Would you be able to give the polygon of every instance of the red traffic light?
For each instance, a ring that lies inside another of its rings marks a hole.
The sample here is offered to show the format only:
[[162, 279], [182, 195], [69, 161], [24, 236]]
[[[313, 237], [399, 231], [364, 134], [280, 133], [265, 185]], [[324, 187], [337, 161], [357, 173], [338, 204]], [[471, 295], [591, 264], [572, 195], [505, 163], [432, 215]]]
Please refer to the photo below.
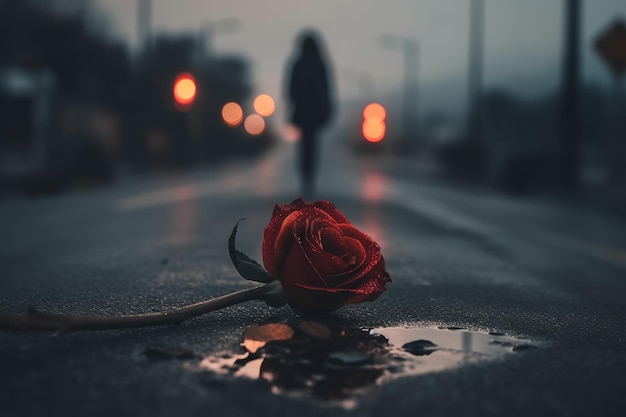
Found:
[[386, 126], [384, 120], [386, 116], [386, 110], [380, 103], [370, 103], [365, 108], [363, 112], [364, 120], [362, 126], [362, 134], [365, 139], [370, 142], [379, 142], [383, 140], [386, 132]]
[[173, 88], [173, 94], [176, 105], [181, 107], [179, 108], [185, 110], [189, 108], [195, 99], [197, 90], [195, 79], [191, 74], [185, 72], [178, 75], [175, 80]]
[[368, 141], [373, 143], [382, 141], [384, 138], [386, 129], [385, 122], [378, 119], [365, 119], [362, 126], [362, 131], [364, 138]]

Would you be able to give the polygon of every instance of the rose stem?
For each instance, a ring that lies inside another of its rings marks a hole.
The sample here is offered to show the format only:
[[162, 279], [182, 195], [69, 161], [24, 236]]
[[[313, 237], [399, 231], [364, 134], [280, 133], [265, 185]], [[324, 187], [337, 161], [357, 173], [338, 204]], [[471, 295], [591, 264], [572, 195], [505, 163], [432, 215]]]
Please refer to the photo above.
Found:
[[57, 334], [78, 330], [101, 330], [155, 326], [179, 324], [191, 318], [210, 312], [251, 300], [260, 299], [264, 285], [228, 294], [215, 298], [161, 312], [119, 316], [84, 316], [62, 315], [44, 313], [31, 309], [24, 315], [0, 314], [0, 330], [31, 331], [53, 331]]

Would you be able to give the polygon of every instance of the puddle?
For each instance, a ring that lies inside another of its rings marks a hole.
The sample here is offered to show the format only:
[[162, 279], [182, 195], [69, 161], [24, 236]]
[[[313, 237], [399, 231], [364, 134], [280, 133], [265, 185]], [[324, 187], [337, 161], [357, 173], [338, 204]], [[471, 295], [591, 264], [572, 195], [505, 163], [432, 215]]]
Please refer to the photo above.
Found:
[[296, 337], [287, 341], [271, 342], [254, 354], [240, 354], [223, 353], [203, 358], [199, 364], [199, 369], [231, 377], [267, 380], [274, 394], [286, 394], [313, 398], [348, 409], [356, 405], [360, 394], [373, 387], [398, 378], [448, 370], [472, 363], [482, 362], [509, 355], [518, 355], [538, 348], [528, 340], [520, 339], [497, 332], [488, 333], [456, 328], [423, 327], [415, 328], [398, 327], [378, 328], [368, 330], [329, 326], [332, 332], [332, 338], [321, 340], [296, 333]]
[[[396, 371], [390, 372], [386, 379], [443, 371], [467, 364], [494, 359], [515, 352], [537, 348], [528, 340], [520, 339], [500, 333], [492, 333], [473, 331], [457, 328], [381, 328], [372, 330], [372, 333], [379, 334], [387, 338], [390, 345], [391, 361], [400, 359], [404, 360], [402, 367]], [[421, 342], [422, 346], [429, 342], [425, 348], [415, 342]]]

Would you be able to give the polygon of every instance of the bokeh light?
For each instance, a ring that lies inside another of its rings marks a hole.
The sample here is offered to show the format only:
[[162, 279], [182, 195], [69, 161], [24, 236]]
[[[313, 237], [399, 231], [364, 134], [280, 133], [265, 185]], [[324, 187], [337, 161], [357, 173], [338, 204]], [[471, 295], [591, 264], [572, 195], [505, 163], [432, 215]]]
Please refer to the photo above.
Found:
[[251, 115], [247, 116], [244, 122], [244, 127], [247, 133], [254, 136], [261, 134], [265, 128], [265, 121], [260, 115], [256, 114]]
[[380, 142], [384, 138], [386, 127], [384, 121], [375, 118], [372, 118], [364, 120], [362, 128], [362, 132], [365, 139], [370, 142]]
[[275, 105], [274, 101], [270, 96], [265, 94], [260, 94], [262, 95], [257, 96], [253, 103], [255, 111], [260, 115], [265, 117], [269, 116], [273, 113], [275, 109]]
[[234, 102], [229, 102], [224, 105], [222, 109], [222, 117], [225, 123], [229, 126], [233, 127], [237, 126], [242, 123], [243, 117], [243, 111], [240, 105]]
[[174, 84], [174, 88], [173, 92], [175, 101], [179, 104], [184, 106], [189, 105], [194, 101], [196, 94], [197, 89], [195, 79], [191, 74], [187, 73], [182, 73], [177, 76]]
[[282, 132], [282, 138], [287, 142], [297, 142], [300, 138], [301, 134], [300, 129], [296, 126], [292, 124], [288, 124], [283, 127]]
[[373, 171], [369, 172], [365, 172], [362, 178], [361, 187], [361, 195], [364, 199], [366, 201], [370, 203], [379, 203], [383, 200], [387, 186], [387, 181], [385, 176], [378, 172]]
[[364, 119], [377, 119], [383, 122], [386, 116], [386, 109], [380, 104], [375, 102], [367, 105], [363, 111], [363, 115]]

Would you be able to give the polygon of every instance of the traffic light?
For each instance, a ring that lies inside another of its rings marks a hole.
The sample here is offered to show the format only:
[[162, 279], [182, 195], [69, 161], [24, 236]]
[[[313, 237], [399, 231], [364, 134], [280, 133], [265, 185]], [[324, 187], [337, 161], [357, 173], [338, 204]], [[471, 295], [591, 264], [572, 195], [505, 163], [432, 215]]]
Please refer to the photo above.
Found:
[[362, 133], [364, 138], [368, 141], [373, 143], [383, 141], [386, 131], [386, 126], [384, 120], [386, 116], [386, 110], [381, 104], [373, 102], [367, 105], [364, 109], [363, 114]]
[[173, 88], [173, 94], [176, 108], [182, 111], [189, 110], [195, 99], [197, 91], [196, 83], [194, 78], [190, 73], [183, 72], [176, 77]]

